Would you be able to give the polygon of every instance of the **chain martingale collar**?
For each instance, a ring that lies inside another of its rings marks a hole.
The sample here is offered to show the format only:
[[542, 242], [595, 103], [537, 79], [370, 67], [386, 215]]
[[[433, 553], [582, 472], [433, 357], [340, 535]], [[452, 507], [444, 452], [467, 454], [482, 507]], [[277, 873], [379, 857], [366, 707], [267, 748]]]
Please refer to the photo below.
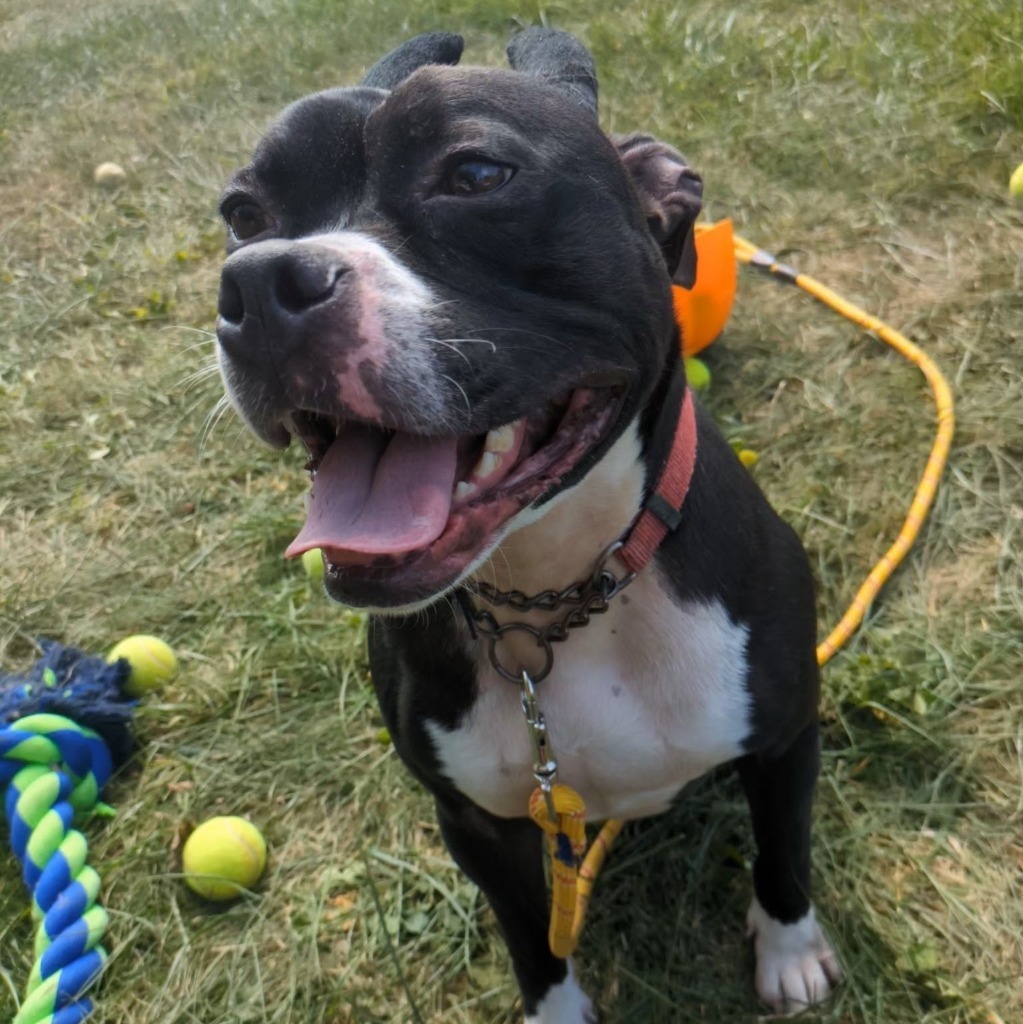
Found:
[[[503, 591], [483, 582], [475, 583], [473, 594], [493, 607], [507, 607], [519, 612], [539, 611], [556, 612], [565, 609], [565, 613], [541, 628], [521, 620], [501, 623], [491, 611], [478, 607], [466, 587], [457, 590], [457, 596], [474, 638], [481, 638], [487, 645], [490, 662], [501, 678], [520, 685], [526, 675], [533, 685], [543, 680], [551, 673], [554, 661], [553, 644], [567, 639], [571, 630], [586, 626], [593, 616], [607, 611], [611, 601], [627, 587], [649, 562], [663, 539], [678, 526], [681, 519], [680, 509], [688, 492], [696, 462], [697, 440], [694, 401], [688, 386], [684, 393], [671, 449], [656, 486], [636, 518], [622, 537], [610, 544], [599, 556], [589, 577], [558, 591], [550, 589], [531, 596], [517, 590]], [[517, 633], [534, 638], [543, 660], [536, 672], [525, 666], [511, 667], [501, 659], [501, 639]], [[616, 575], [608, 563], [615, 556], [627, 569], [622, 575]]]

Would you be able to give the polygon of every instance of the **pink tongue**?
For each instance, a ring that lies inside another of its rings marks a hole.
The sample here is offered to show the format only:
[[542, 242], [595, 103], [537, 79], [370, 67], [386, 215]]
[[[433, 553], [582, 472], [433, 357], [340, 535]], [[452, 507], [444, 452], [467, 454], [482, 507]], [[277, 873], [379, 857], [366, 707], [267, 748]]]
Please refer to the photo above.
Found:
[[401, 432], [391, 436], [364, 426], [346, 427], [325, 454], [315, 474], [306, 522], [285, 553], [291, 558], [315, 547], [370, 554], [400, 554], [429, 545], [441, 535], [449, 517], [457, 458], [457, 439], [422, 438]]

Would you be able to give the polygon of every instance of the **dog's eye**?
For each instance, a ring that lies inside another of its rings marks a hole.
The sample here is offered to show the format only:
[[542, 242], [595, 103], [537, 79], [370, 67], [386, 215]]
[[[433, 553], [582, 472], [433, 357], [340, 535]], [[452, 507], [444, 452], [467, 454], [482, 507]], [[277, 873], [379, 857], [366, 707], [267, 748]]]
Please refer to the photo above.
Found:
[[474, 196], [494, 191], [508, 182], [514, 174], [514, 168], [481, 160], [468, 160], [458, 164], [447, 173], [443, 183], [444, 191], [452, 195], [467, 196]]
[[234, 235], [240, 242], [254, 237], [266, 229], [268, 225], [268, 219], [265, 213], [255, 204], [251, 202], [241, 202], [232, 207], [226, 214], [226, 219]]

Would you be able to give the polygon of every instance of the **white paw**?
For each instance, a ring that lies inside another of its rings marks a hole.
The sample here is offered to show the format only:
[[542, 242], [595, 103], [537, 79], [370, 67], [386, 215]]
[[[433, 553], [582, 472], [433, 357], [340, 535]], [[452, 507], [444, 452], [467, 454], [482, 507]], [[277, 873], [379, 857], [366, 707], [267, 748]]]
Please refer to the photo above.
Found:
[[591, 1002], [576, 981], [572, 964], [568, 963], [568, 974], [564, 981], [550, 988], [537, 1007], [536, 1014], [525, 1017], [525, 1024], [592, 1024], [596, 1020]]
[[756, 957], [755, 983], [758, 996], [778, 1013], [789, 1014], [796, 1013], [826, 998], [841, 979], [842, 972], [836, 956], [818, 924], [812, 907], [800, 920], [788, 925], [770, 917], [754, 897], [747, 916], [747, 932], [753, 937]]

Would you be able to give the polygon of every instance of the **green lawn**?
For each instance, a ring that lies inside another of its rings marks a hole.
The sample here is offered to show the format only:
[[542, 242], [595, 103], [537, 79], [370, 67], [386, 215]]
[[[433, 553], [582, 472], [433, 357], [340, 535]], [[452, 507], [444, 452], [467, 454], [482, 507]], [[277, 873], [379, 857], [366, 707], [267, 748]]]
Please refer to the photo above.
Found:
[[[112, 918], [111, 960], [94, 1019], [105, 1024], [370, 1024], [511, 1022], [520, 1018], [506, 957], [488, 909], [446, 858], [426, 797], [376, 735], [381, 725], [366, 678], [361, 618], [329, 604], [280, 553], [299, 521], [306, 484], [299, 455], [265, 452], [231, 415], [209, 418], [221, 391], [209, 368], [222, 233], [213, 212], [219, 186], [278, 108], [308, 91], [350, 81], [399, 39], [433, 27], [464, 32], [470, 61], [496, 63], [514, 26], [543, 20], [583, 35], [601, 72], [603, 124], [610, 130], [648, 129], [676, 143], [705, 175], [708, 210], [889, 320], [938, 359], [955, 384], [960, 427], [942, 492], [920, 542], [861, 632], [824, 673], [825, 749], [816, 848], [818, 906], [850, 976], [821, 1019], [846, 1024], [1019, 1024], [1023, 1019], [1023, 631], [1023, 216], [1006, 201], [1008, 174], [1023, 158], [1023, 8], [1017, 0], [821, 0], [556, 4], [293, 0], [6, 0], [0, 19], [0, 663], [10, 671], [33, 660], [32, 637], [51, 636], [99, 652], [133, 631], [158, 633], [177, 645], [184, 672], [138, 713], [139, 756], [108, 792], [118, 818], [87, 828]], [[933, 414], [921, 376], [887, 349], [796, 293], [744, 274], [733, 321], [713, 357], [711, 406], [729, 435], [761, 453], [755, 476], [807, 543], [819, 578], [822, 625], [835, 622], [862, 576], [894, 535], [930, 442]], [[583, 974], [610, 1022], [753, 1022], [759, 1013], [740, 921], [748, 896], [751, 837], [738, 785], [726, 772], [703, 782], [676, 813], [627, 831], [606, 868], [580, 953]], [[216, 813], [246, 813], [265, 830], [273, 858], [260, 894], [216, 913], [205, 908], [180, 884], [176, 854], [189, 824]], [[0, 1020], [12, 1017], [32, 962], [29, 905], [12, 856], [0, 854]], [[109, 159], [128, 169], [127, 185], [109, 192], [92, 185], [92, 167]]]

